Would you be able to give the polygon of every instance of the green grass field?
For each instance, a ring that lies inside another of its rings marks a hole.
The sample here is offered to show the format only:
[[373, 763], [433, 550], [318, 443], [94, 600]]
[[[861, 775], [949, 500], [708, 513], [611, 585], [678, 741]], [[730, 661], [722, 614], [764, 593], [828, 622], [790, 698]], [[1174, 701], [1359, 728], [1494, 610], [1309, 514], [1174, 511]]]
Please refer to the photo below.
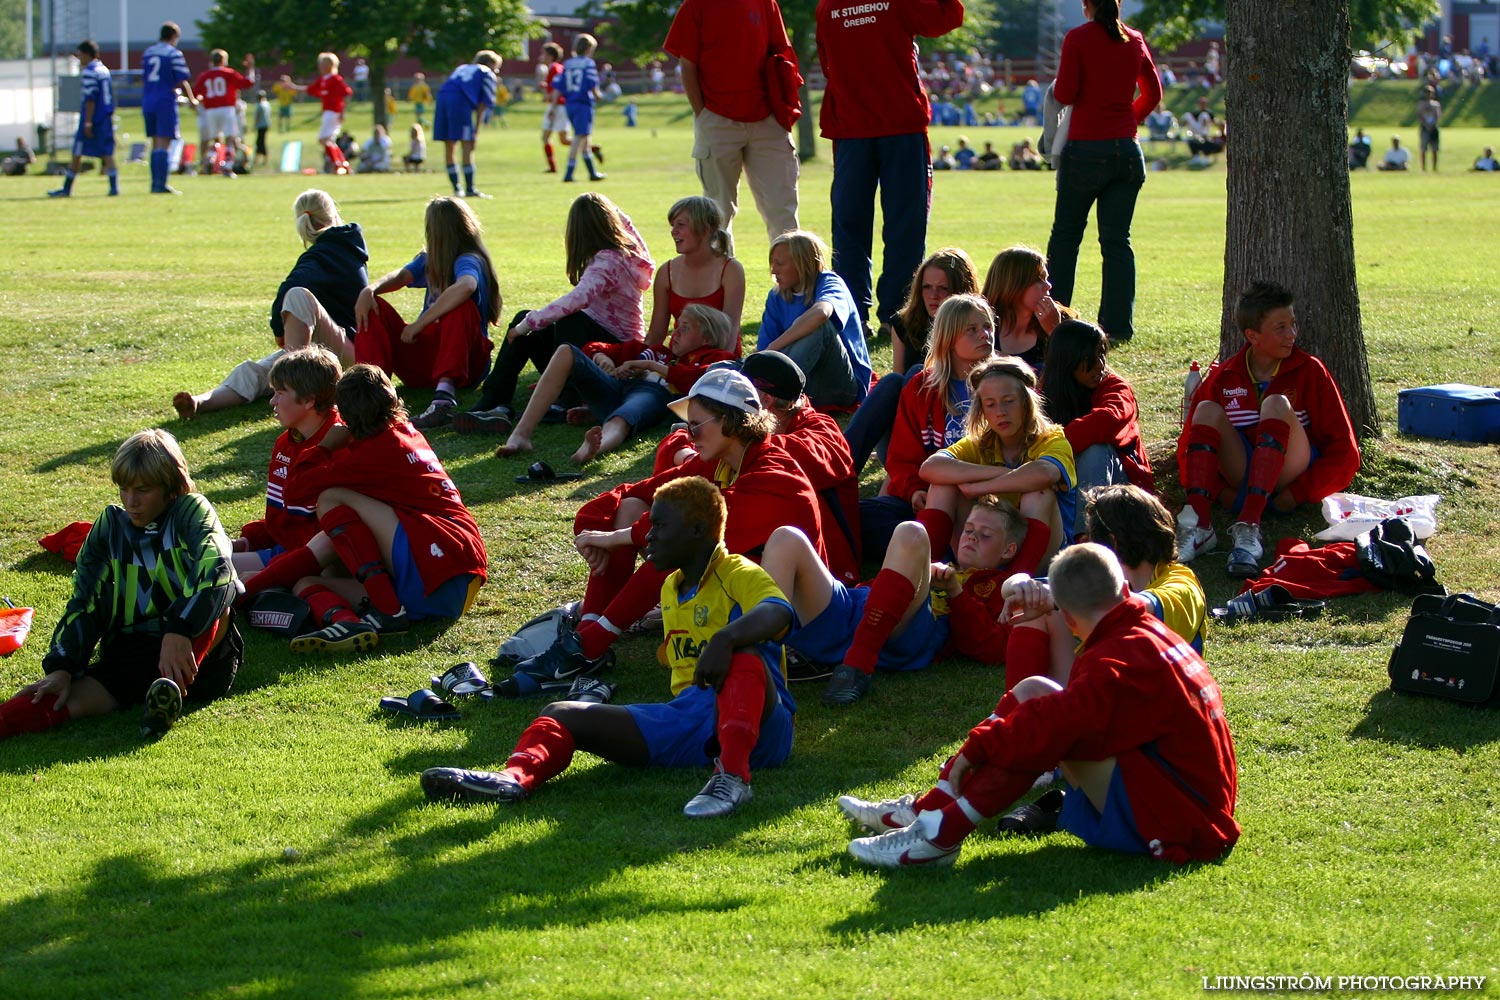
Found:
[[[436, 764], [499, 765], [539, 702], [465, 706], [463, 721], [440, 729], [391, 724], [374, 707], [462, 658], [482, 661], [526, 617], [580, 593], [584, 572], [567, 530], [580, 500], [650, 468], [650, 443], [636, 442], [597, 465], [583, 482], [532, 493], [511, 484], [520, 463], [490, 458], [494, 442], [434, 432], [431, 438], [487, 534], [492, 576], [472, 614], [447, 628], [426, 625], [361, 657], [299, 659], [257, 634], [232, 696], [188, 716], [160, 743], [142, 744], [130, 713], [0, 744], [0, 993], [7, 997], [888, 996], [1164, 997], [1194, 995], [1215, 975], [1497, 975], [1497, 715], [1389, 694], [1384, 663], [1407, 613], [1398, 596], [1341, 599], [1317, 622], [1215, 629], [1207, 642], [1239, 751], [1241, 843], [1223, 862], [1181, 868], [1093, 852], [1062, 833], [1030, 842], [976, 834], [955, 869], [879, 875], [851, 863], [835, 796], [917, 791], [997, 697], [1001, 676], [970, 662], [946, 662], [918, 676], [882, 676], [866, 704], [835, 714], [803, 687], [796, 751], [788, 766], [757, 775], [755, 801], [725, 822], [690, 822], [679, 811], [704, 774], [618, 768], [589, 757], [517, 808], [428, 805], [415, 775]], [[148, 198], [144, 166], [123, 169], [124, 197], [107, 200], [98, 174], [82, 176], [70, 201], [47, 201], [48, 177], [0, 180], [11, 262], [0, 288], [0, 347], [10, 359], [0, 391], [0, 593], [38, 609], [31, 641], [0, 666], [5, 692], [32, 679], [69, 588], [69, 565], [37, 548], [35, 538], [112, 502], [107, 460], [129, 432], [161, 424], [178, 433], [198, 481], [232, 532], [262, 509], [267, 452], [278, 431], [264, 403], [179, 424], [168, 403], [174, 390], [210, 388], [235, 361], [265, 353], [269, 297], [299, 251], [289, 205], [309, 181], [328, 188], [367, 234], [375, 274], [401, 265], [420, 247], [423, 203], [447, 188], [442, 176], [178, 178], [183, 198]], [[1396, 391], [1440, 381], [1500, 385], [1493, 233], [1500, 179], [1460, 171], [1497, 131], [1446, 129], [1444, 173], [1352, 178], [1363, 319], [1386, 437], [1369, 443], [1358, 492], [1444, 495], [1431, 551], [1448, 586], [1499, 599], [1500, 455], [1494, 446], [1448, 445], [1396, 435]], [[1136, 339], [1111, 360], [1135, 385], [1150, 442], [1172, 440], [1187, 363], [1215, 352], [1222, 278], [1225, 180], [1222, 168], [1150, 174], [1135, 221], [1140, 273]], [[479, 185], [497, 198], [478, 204], [509, 309], [539, 305], [564, 291], [562, 229], [572, 187], [542, 173], [533, 103], [481, 138]], [[661, 98], [645, 104], [641, 129], [624, 130], [615, 109], [600, 112], [609, 196], [631, 213], [661, 261], [671, 253], [664, 213], [674, 198], [696, 192], [683, 106]], [[1045, 246], [1053, 206], [1050, 176], [1006, 173], [938, 176], [929, 246], [962, 245], [981, 263], [1016, 242]], [[667, 697], [650, 639], [619, 644], [622, 701]], [[750, 279], [748, 321], [769, 289], [765, 236], [747, 195], [736, 236]], [[829, 232], [827, 146], [803, 171], [803, 225]], [[577, 444], [576, 428], [543, 428], [540, 457], [559, 463]], [[1196, 565], [1213, 604], [1233, 593], [1217, 554]], [[1093, 309], [1100, 271], [1086, 241], [1075, 304]], [[1289, 535], [1316, 531], [1312, 513], [1277, 523]], [[1181, 501], [1170, 462], [1160, 463], [1169, 504]]]

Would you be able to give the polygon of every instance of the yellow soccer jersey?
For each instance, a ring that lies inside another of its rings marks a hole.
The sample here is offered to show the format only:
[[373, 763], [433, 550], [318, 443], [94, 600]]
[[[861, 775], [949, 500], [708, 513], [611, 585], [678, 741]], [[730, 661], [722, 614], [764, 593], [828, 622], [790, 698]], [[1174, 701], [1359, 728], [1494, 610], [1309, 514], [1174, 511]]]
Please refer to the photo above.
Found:
[[[671, 670], [671, 692], [675, 696], [692, 683], [699, 652], [710, 638], [721, 629], [758, 605], [769, 601], [791, 609], [786, 599], [770, 576], [759, 566], [744, 556], [730, 555], [720, 542], [702, 578], [696, 585], [686, 585], [680, 570], [673, 573], [664, 581], [661, 593], [661, 605], [665, 638], [663, 652], [666, 664]], [[783, 654], [780, 642], [766, 642], [756, 647], [769, 665], [784, 672]]]
[[430, 86], [426, 82], [412, 84], [408, 92], [408, 100], [414, 103], [431, 103], [432, 99], [432, 92]]
[[278, 102], [281, 106], [289, 106], [293, 104], [296, 98], [297, 90], [278, 81], [271, 87], [277, 98]]
[[1203, 653], [1207, 613], [1206, 599], [1199, 580], [1189, 567], [1175, 561], [1161, 564], [1142, 596], [1147, 600], [1156, 616], [1170, 629], [1188, 641], [1197, 653]]
[[[1055, 488], [1061, 493], [1070, 493], [1076, 488], [1076, 473], [1072, 449], [1062, 429], [1057, 428], [1043, 435], [1027, 451], [1026, 462], [1041, 460], [1054, 463], [1062, 474]], [[941, 451], [956, 460], [972, 464], [994, 466], [998, 469], [1019, 467], [1006, 465], [999, 442], [990, 437], [988, 446], [981, 446], [980, 439], [968, 436]], [[1019, 503], [1019, 494], [1000, 494], [1012, 504]]]

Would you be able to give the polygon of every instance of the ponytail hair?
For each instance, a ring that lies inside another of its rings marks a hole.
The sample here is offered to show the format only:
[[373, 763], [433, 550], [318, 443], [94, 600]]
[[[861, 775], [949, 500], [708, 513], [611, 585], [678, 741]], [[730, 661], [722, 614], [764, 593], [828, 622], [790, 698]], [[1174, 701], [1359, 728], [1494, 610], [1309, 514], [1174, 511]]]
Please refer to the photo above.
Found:
[[1128, 36], [1124, 27], [1120, 21], [1120, 9], [1118, 0], [1092, 0], [1093, 15], [1092, 20], [1101, 25], [1114, 41], [1121, 42], [1128, 42]]
[[305, 246], [310, 245], [327, 228], [344, 225], [336, 205], [329, 194], [319, 189], [309, 189], [298, 196], [293, 205], [296, 229]]
[[706, 238], [710, 248], [714, 253], [727, 258], [734, 257], [732, 236], [724, 227], [722, 212], [715, 201], [700, 195], [681, 198], [672, 205], [667, 214], [669, 226], [679, 214], [685, 215], [687, 224], [701, 238]]

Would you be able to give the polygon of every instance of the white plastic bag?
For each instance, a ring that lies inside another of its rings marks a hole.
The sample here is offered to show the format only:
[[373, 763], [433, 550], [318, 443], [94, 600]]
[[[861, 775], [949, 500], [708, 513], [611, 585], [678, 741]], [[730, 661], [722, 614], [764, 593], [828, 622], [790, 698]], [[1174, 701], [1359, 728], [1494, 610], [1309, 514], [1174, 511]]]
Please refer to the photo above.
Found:
[[1335, 493], [1322, 500], [1322, 514], [1330, 526], [1315, 535], [1321, 541], [1351, 541], [1388, 518], [1400, 517], [1408, 520], [1418, 540], [1424, 540], [1434, 533], [1436, 525], [1434, 508], [1441, 498], [1437, 495], [1412, 496], [1390, 501], [1347, 493]]

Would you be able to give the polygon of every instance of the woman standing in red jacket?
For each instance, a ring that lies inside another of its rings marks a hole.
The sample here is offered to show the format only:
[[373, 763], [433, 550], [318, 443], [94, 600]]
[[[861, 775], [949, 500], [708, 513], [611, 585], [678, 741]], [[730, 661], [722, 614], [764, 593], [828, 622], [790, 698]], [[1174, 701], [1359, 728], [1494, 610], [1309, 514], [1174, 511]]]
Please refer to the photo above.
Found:
[[1162, 98], [1161, 84], [1142, 34], [1120, 23], [1118, 0], [1082, 0], [1086, 22], [1065, 35], [1053, 94], [1060, 103], [1073, 106], [1068, 138], [1058, 160], [1056, 208], [1047, 254], [1055, 302], [1072, 303], [1078, 253], [1092, 205], [1098, 203], [1097, 221], [1103, 268], [1098, 321], [1114, 342], [1132, 338], [1136, 271], [1129, 233], [1137, 196], [1145, 178], [1144, 158], [1136, 138], [1138, 126]]

